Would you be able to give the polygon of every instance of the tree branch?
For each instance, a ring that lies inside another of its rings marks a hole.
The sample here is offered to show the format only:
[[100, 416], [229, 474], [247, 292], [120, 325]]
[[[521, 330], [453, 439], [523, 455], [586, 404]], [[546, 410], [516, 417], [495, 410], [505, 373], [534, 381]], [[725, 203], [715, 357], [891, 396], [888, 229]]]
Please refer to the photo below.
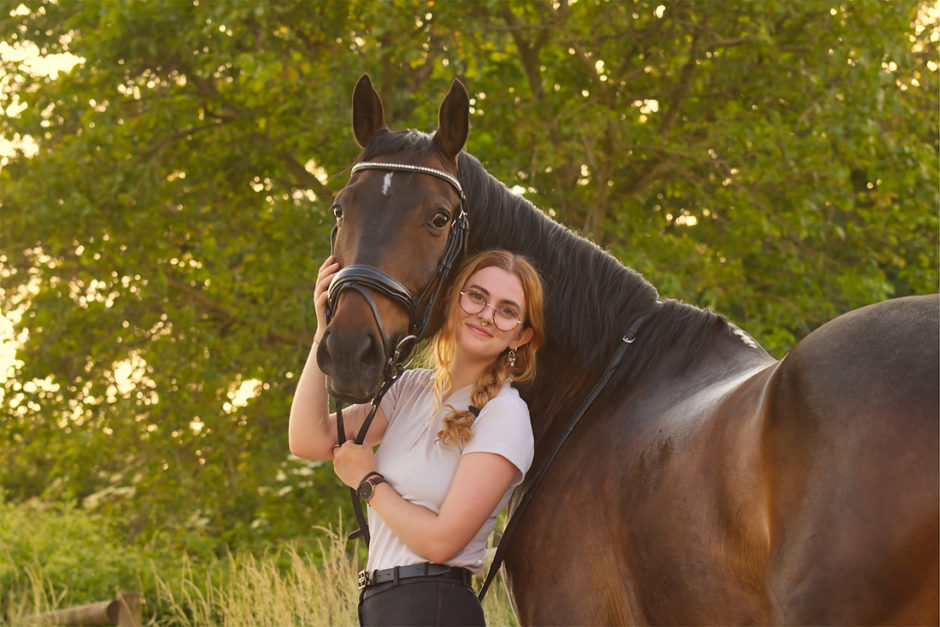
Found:
[[661, 135], [666, 135], [671, 129], [678, 118], [682, 103], [689, 91], [692, 74], [695, 69], [698, 52], [698, 45], [708, 24], [706, 17], [697, 27], [693, 33], [689, 47], [688, 58], [681, 71], [678, 79], [669, 98], [669, 105], [662, 119], [659, 131]]
[[312, 189], [318, 199], [329, 199], [332, 195], [331, 190], [321, 182], [290, 154], [285, 151], [280, 151], [274, 154], [278, 160], [283, 164], [298, 186], [305, 188]]

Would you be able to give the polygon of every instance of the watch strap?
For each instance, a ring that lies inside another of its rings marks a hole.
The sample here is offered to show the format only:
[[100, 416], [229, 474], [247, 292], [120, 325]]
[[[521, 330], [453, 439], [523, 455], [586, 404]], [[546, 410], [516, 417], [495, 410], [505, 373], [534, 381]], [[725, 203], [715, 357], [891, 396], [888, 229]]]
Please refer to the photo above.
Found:
[[368, 473], [361, 479], [360, 484], [361, 484], [369, 479], [370, 477], [375, 476], [380, 476], [382, 475], [378, 472], [376, 471], [372, 471]]

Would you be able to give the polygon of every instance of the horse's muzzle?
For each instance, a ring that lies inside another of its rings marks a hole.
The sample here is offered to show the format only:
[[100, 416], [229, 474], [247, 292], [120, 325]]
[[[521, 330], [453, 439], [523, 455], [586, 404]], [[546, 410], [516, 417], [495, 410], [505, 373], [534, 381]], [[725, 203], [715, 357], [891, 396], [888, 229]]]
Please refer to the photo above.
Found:
[[340, 334], [332, 333], [328, 329], [321, 342], [316, 354], [318, 366], [327, 375], [327, 390], [335, 399], [347, 403], [360, 403], [370, 401], [380, 384], [385, 360], [384, 347], [381, 341], [374, 332], [367, 332], [344, 341]]

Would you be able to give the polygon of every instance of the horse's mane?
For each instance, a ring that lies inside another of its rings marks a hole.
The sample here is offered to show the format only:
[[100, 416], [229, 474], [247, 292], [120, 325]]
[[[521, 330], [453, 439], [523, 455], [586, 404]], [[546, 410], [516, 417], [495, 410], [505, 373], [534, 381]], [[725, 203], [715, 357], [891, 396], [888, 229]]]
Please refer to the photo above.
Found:
[[[637, 319], [644, 315], [636, 350], [628, 351], [619, 370], [623, 383], [653, 368], [667, 352], [679, 351], [693, 361], [708, 340], [712, 331], [728, 325], [724, 317], [675, 300], [662, 300], [651, 283], [595, 244], [553, 220], [523, 197], [513, 193], [487, 171], [475, 157], [463, 151], [459, 159], [458, 177], [466, 194], [470, 225], [469, 253], [496, 246], [524, 254], [534, 262], [544, 280], [546, 295], [547, 350], [558, 348], [570, 367], [593, 373], [602, 369], [620, 339]], [[367, 161], [382, 155], [429, 153], [436, 150], [431, 135], [415, 130], [380, 133], [371, 141], [358, 160]]]
[[543, 278], [546, 290], [546, 321], [549, 343], [561, 349], [570, 369], [582, 367], [594, 374], [604, 368], [612, 352], [633, 324], [642, 318], [636, 350], [627, 351], [618, 378], [622, 384], [652, 369], [668, 351], [687, 355], [689, 364], [700, 354], [712, 331], [727, 327], [727, 320], [718, 314], [672, 299], [663, 300], [650, 282], [594, 243], [553, 220], [523, 197], [514, 193], [487, 172], [480, 162], [470, 154], [462, 153], [459, 164], [459, 178], [468, 196], [471, 227], [471, 245], [478, 248], [501, 247], [525, 254], [534, 261]]

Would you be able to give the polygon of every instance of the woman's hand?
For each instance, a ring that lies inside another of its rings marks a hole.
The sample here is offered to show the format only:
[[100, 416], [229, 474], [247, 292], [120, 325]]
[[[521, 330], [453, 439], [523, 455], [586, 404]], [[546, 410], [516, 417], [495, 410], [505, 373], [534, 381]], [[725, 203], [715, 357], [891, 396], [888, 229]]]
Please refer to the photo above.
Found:
[[331, 254], [323, 263], [319, 269], [314, 294], [315, 307], [317, 318], [317, 335], [321, 338], [327, 324], [326, 315], [326, 311], [328, 296], [328, 290], [333, 279], [340, 268], [334, 257]]
[[365, 475], [376, 470], [375, 456], [372, 447], [367, 445], [357, 445], [349, 439], [341, 446], [335, 446], [333, 451], [334, 469], [336, 474], [344, 484], [352, 488], [357, 488], [359, 484]]

